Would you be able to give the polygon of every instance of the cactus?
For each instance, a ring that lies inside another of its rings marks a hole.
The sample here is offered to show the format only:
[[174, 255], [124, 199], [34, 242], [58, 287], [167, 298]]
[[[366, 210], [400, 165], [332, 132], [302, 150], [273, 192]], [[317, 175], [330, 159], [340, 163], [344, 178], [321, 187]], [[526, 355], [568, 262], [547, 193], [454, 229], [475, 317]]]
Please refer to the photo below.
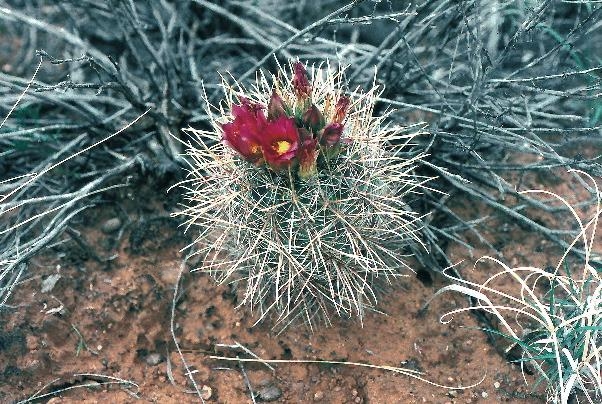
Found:
[[219, 283], [232, 282], [245, 288], [239, 301], [258, 315], [258, 321], [273, 313], [283, 328], [301, 316], [312, 326], [319, 320], [329, 323], [331, 315], [363, 318], [366, 309], [374, 309], [380, 289], [411, 268], [406, 260], [420, 243], [421, 216], [408, 207], [407, 198], [420, 190], [426, 179], [413, 173], [418, 157], [405, 159], [399, 153], [415, 134], [405, 134], [404, 128], [384, 126], [386, 116], [372, 117], [378, 86], [364, 93], [356, 91], [344, 96], [342, 88], [344, 69], [332, 70], [329, 64], [311, 68], [311, 78], [302, 63], [298, 62], [279, 71], [271, 80], [259, 72], [253, 90], [248, 91], [239, 84], [222, 83], [227, 97], [217, 108], [206, 103], [213, 127], [209, 131], [186, 129], [192, 140], [188, 145], [189, 175], [181, 185], [185, 191], [186, 208], [175, 214], [186, 216], [188, 227], [197, 226], [200, 232], [195, 244], [201, 257], [199, 270], [210, 272]]

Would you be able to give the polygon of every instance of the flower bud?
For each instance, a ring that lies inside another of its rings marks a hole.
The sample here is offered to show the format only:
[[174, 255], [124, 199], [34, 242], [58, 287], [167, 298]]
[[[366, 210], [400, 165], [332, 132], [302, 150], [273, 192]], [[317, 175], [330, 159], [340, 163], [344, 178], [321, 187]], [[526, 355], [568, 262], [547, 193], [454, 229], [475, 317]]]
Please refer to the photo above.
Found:
[[306, 139], [302, 144], [298, 154], [299, 162], [299, 169], [298, 174], [301, 179], [307, 179], [316, 175], [317, 173], [317, 159], [318, 153], [316, 148], [317, 144], [316, 139]]
[[346, 113], [350, 103], [350, 99], [346, 96], [342, 95], [339, 99], [335, 107], [335, 113], [334, 117], [333, 122], [338, 123], [342, 123], [346, 115]]
[[279, 117], [286, 116], [286, 109], [283, 101], [276, 91], [277, 90], [273, 90], [270, 100], [268, 104], [267, 112], [267, 116], [270, 121], [274, 120]]
[[294, 90], [296, 95], [299, 100], [304, 100], [310, 97], [311, 93], [311, 87], [307, 76], [307, 72], [305, 68], [301, 62], [296, 62], [294, 65], [294, 76], [292, 82]]
[[299, 137], [301, 142], [303, 142], [306, 140], [310, 140], [314, 138], [311, 132], [304, 128], [298, 128]]
[[344, 128], [343, 124], [334, 122], [325, 127], [320, 138], [320, 144], [327, 147], [334, 147], [338, 145], [341, 139], [341, 136]]
[[310, 108], [305, 111], [302, 117], [302, 120], [305, 126], [310, 129], [316, 134], [324, 125], [324, 118], [322, 114], [313, 103]]

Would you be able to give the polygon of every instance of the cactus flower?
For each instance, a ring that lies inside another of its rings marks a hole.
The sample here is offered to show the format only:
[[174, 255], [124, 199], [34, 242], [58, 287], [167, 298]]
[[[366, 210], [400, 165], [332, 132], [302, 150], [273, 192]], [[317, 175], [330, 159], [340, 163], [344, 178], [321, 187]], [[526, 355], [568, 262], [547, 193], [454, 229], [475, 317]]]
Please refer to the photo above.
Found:
[[299, 145], [299, 135], [294, 119], [282, 116], [267, 124], [263, 129], [261, 141], [262, 150], [266, 161], [273, 170], [278, 171], [290, 167], [295, 159]]
[[234, 117], [234, 121], [222, 125], [223, 135], [223, 141], [229, 146], [240, 154], [246, 160], [254, 164], [261, 164], [263, 157], [261, 142], [261, 133], [267, 122], [264, 114], [259, 105], [243, 100], [240, 105], [233, 105], [232, 110]]
[[301, 143], [303, 143], [305, 140], [312, 139], [314, 138], [313, 134], [308, 130], [304, 128], [298, 128], [299, 138]]

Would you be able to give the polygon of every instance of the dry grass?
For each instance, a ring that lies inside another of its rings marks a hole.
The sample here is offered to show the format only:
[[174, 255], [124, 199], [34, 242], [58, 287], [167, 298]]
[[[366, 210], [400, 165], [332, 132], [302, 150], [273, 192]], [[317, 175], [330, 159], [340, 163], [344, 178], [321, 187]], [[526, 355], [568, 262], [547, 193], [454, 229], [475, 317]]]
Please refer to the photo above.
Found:
[[[601, 196], [595, 181], [584, 173], [577, 173], [588, 179], [591, 186], [595, 188], [598, 204], [591, 218], [583, 222], [570, 204], [561, 197], [548, 191], [525, 191], [541, 193], [557, 198], [571, 211], [580, 229], [579, 237], [572, 242], [582, 244], [586, 254], [583, 266], [576, 266], [568, 262], [569, 248], [553, 270], [549, 271], [534, 267], [520, 267], [512, 268], [492, 257], [481, 258], [497, 263], [502, 269], [480, 284], [470, 282], [453, 277], [449, 278], [458, 283], [442, 288], [435, 296], [447, 291], [459, 292], [476, 299], [477, 304], [467, 309], [459, 309], [442, 316], [442, 322], [449, 322], [456, 313], [467, 310], [483, 310], [495, 316], [501, 323], [501, 334], [513, 343], [510, 348], [518, 348], [521, 353], [520, 363], [522, 368], [534, 369], [539, 377], [536, 386], [542, 382], [546, 385], [549, 402], [557, 403], [580, 402], [598, 403], [602, 398], [602, 280], [599, 271], [589, 263], [597, 253], [594, 249], [598, 220], [602, 212]], [[511, 294], [497, 289], [495, 283], [506, 276], [516, 282], [516, 292]]]

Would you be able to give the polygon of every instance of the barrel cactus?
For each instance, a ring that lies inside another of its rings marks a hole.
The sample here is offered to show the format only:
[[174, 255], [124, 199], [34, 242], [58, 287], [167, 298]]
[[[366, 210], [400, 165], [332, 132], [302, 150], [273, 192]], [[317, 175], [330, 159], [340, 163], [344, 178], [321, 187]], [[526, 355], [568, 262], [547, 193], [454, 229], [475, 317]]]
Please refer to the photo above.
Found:
[[283, 328], [300, 317], [312, 325], [329, 321], [334, 316], [363, 318], [366, 309], [375, 309], [379, 292], [398, 277], [411, 270], [407, 258], [420, 244], [421, 217], [408, 206], [408, 198], [418, 193], [426, 180], [414, 174], [418, 157], [404, 158], [401, 152], [415, 134], [407, 134], [404, 128], [384, 125], [386, 116], [373, 117], [373, 109], [379, 92], [378, 85], [366, 92], [344, 92], [344, 68], [332, 69], [328, 63], [308, 69], [300, 61], [279, 69], [278, 75], [268, 77], [259, 71], [252, 89], [248, 90], [238, 83], [224, 80], [225, 99], [216, 107], [206, 104], [212, 130], [185, 129], [192, 141], [188, 145], [189, 176], [181, 185], [185, 188], [185, 208], [177, 214], [186, 216], [188, 227], [197, 227], [200, 233], [194, 245], [201, 256], [199, 269], [212, 274], [219, 283], [231, 282], [238, 287], [240, 305], [247, 305], [261, 321], [268, 316]]

